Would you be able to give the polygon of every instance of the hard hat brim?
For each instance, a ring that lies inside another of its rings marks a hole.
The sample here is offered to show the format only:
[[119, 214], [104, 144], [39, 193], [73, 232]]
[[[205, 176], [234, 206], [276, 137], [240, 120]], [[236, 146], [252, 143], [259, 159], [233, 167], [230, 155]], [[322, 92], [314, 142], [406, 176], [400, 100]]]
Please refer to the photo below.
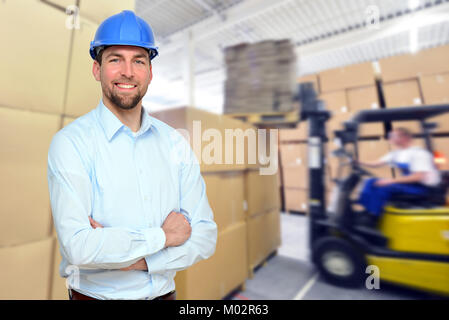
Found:
[[151, 60], [157, 56], [158, 54], [158, 47], [151, 45], [148, 43], [144, 43], [137, 41], [119, 41], [121, 42], [104, 40], [102, 41], [92, 41], [90, 47], [90, 54], [93, 59], [96, 59], [97, 53], [95, 49], [101, 46], [111, 46], [115, 45], [120, 46], [120, 45], [125, 46], [131, 46], [140, 47], [145, 49], [149, 51], [150, 59]]

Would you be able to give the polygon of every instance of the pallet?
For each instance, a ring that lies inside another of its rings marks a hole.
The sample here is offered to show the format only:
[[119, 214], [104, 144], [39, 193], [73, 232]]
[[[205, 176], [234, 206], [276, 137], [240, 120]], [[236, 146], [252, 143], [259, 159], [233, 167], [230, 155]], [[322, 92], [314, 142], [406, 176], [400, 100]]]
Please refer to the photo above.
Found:
[[222, 300], [232, 300], [233, 297], [243, 291], [246, 291], [246, 282], [245, 282], [241, 284], [234, 289], [223, 297], [222, 296]]
[[297, 110], [287, 112], [273, 112], [251, 113], [235, 113], [227, 114], [225, 115], [235, 119], [250, 123], [254, 125], [276, 125], [295, 126], [299, 121], [299, 111]]
[[303, 216], [307, 215], [307, 212], [305, 211], [289, 210], [287, 210], [283, 212], [286, 212], [288, 214], [303, 215]]
[[265, 258], [260, 262], [258, 264], [252, 265], [249, 266], [249, 270], [248, 275], [249, 279], [251, 279], [254, 277], [254, 273], [259, 269], [267, 265], [268, 260], [277, 255], [277, 249], [276, 249], [273, 251]]

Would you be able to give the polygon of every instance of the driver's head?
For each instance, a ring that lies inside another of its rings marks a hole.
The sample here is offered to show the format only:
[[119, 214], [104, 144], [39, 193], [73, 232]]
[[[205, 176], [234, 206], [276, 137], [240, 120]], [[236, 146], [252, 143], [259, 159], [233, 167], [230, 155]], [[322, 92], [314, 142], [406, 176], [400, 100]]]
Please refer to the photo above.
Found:
[[389, 136], [389, 140], [392, 145], [399, 148], [404, 148], [409, 147], [411, 143], [413, 138], [411, 133], [408, 129], [404, 128], [397, 128], [390, 132]]

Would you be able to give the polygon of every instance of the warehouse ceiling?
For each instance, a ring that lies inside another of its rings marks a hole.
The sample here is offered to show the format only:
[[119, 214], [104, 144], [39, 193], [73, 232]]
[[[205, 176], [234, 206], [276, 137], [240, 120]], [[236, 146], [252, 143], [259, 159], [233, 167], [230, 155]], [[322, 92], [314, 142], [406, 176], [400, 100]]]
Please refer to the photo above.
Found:
[[[136, 13], [145, 19], [153, 27], [160, 50], [160, 56], [155, 60], [153, 68], [155, 75], [153, 86], [146, 98], [147, 103], [155, 107], [173, 106], [187, 103], [185, 85], [189, 68], [193, 68], [195, 75], [195, 106], [217, 112], [221, 112], [223, 97], [223, 83], [225, 79], [225, 67], [223, 57], [223, 48], [243, 42], [256, 42], [268, 39], [290, 39], [296, 44], [298, 59], [298, 75], [305, 75], [336, 67], [375, 60], [397, 54], [406, 53], [449, 43], [449, 0], [248, 0], [136, 0]], [[189, 49], [194, 47], [194, 61], [189, 60]]]

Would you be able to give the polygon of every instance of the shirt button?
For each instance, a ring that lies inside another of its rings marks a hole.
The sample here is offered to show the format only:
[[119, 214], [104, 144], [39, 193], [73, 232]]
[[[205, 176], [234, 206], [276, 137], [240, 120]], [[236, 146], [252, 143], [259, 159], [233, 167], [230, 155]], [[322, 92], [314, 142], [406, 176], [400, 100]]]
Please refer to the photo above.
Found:
[[144, 200], [147, 201], [148, 201], [148, 196], [144, 196]]

